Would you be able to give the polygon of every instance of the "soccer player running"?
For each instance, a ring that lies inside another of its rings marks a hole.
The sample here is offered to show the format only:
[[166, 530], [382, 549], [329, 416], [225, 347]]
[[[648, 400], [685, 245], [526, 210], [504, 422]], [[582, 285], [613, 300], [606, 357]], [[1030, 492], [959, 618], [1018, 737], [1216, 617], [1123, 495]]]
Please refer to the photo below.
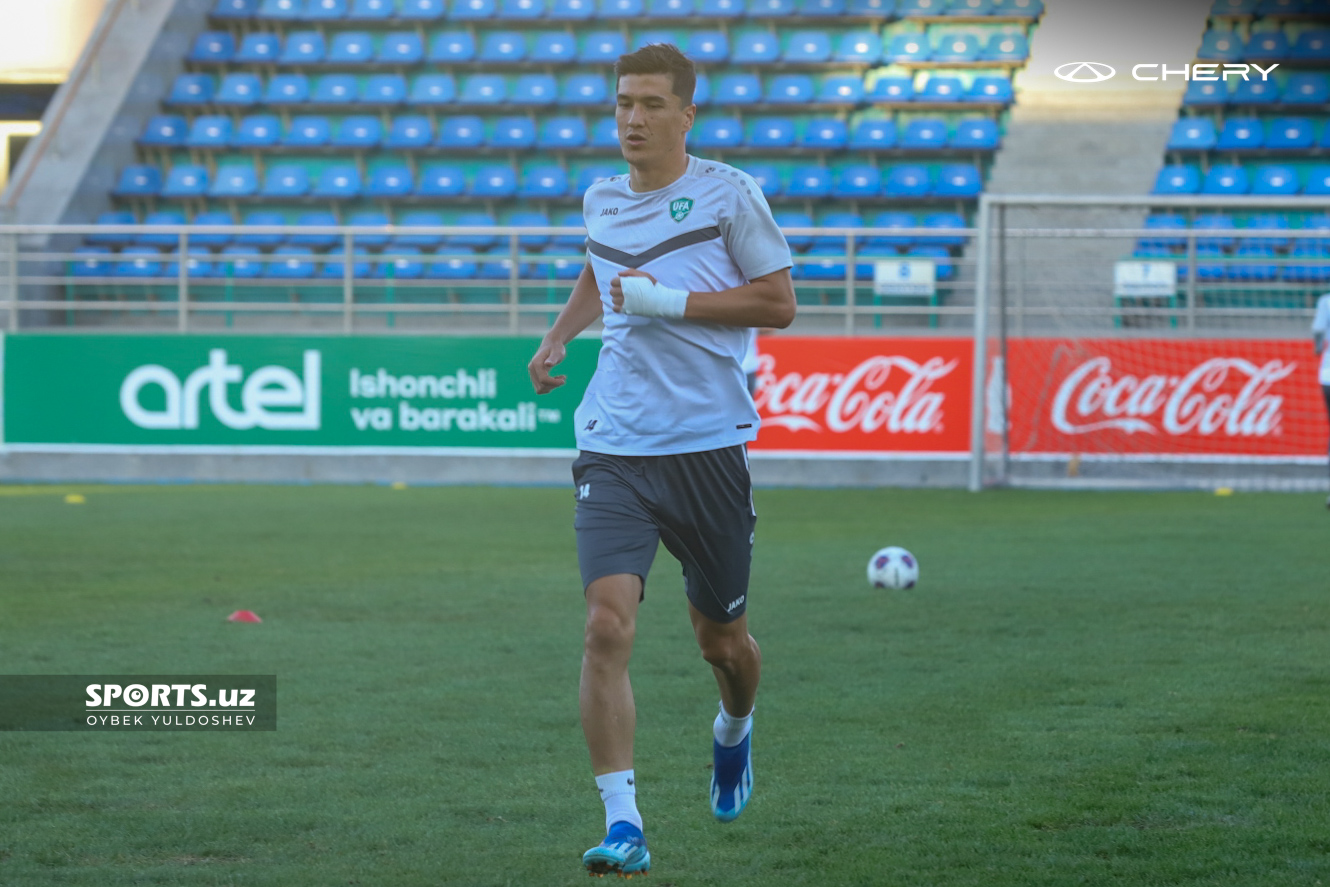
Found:
[[537, 394], [548, 393], [567, 380], [550, 372], [566, 358], [565, 345], [599, 317], [605, 323], [598, 365], [574, 418], [579, 456], [573, 466], [577, 547], [587, 609], [579, 700], [582, 723], [596, 782], [606, 809], [607, 838], [582, 856], [591, 874], [646, 872], [650, 866], [633, 771], [635, 709], [628, 668], [646, 578], [660, 541], [681, 562], [694, 636], [717, 681], [722, 706], [713, 726], [712, 812], [721, 822], [736, 819], [750, 798], [753, 782], [749, 737], [761, 662], [758, 645], [748, 633], [746, 609], [755, 522], [745, 444], [754, 438], [760, 421], [740, 366], [756, 327], [787, 327], [795, 315], [790, 251], [755, 180], [736, 168], [688, 156], [684, 140], [695, 119], [693, 64], [671, 44], [653, 44], [619, 58], [615, 66], [617, 131], [630, 172], [593, 185], [584, 198], [588, 259], [565, 306], [527, 366]]
[[[1327, 337], [1330, 333], [1330, 293], [1325, 293], [1318, 298], [1312, 325], [1313, 341], [1316, 352], [1321, 358], [1318, 375], [1327, 409], [1327, 415], [1330, 416], [1330, 350], [1327, 346]], [[1327, 498], [1326, 507], [1330, 509], [1330, 498]]]

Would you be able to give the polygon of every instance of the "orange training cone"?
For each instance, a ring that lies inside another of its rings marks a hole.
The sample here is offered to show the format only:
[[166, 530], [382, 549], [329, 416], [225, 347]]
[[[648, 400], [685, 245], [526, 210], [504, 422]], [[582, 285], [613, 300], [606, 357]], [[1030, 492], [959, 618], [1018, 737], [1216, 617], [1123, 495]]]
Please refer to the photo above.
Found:
[[238, 610], [227, 617], [227, 621], [235, 622], [258, 623], [262, 622], [261, 618], [255, 613], [249, 610]]

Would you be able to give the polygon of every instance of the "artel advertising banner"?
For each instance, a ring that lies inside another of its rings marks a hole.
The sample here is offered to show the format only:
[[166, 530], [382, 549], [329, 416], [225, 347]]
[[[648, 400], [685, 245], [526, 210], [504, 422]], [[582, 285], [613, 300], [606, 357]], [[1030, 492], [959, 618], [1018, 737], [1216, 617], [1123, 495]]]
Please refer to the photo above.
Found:
[[[1325, 457], [1327, 442], [1325, 408], [1318, 380], [1319, 361], [1309, 340], [1263, 340], [1105, 339], [1019, 339], [1008, 341], [1008, 361], [1010, 449], [1013, 454], [1107, 454], [1124, 456], [1265, 457]], [[989, 415], [996, 399], [990, 378]]]

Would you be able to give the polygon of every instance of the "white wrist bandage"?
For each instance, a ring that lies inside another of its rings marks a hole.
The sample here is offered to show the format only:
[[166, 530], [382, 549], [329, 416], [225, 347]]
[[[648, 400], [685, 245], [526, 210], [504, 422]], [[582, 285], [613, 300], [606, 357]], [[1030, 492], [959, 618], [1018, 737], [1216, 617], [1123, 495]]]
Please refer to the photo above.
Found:
[[689, 292], [683, 290], [666, 287], [656, 283], [645, 277], [629, 276], [619, 278], [624, 296], [623, 309], [625, 313], [631, 315], [679, 319], [684, 317]]

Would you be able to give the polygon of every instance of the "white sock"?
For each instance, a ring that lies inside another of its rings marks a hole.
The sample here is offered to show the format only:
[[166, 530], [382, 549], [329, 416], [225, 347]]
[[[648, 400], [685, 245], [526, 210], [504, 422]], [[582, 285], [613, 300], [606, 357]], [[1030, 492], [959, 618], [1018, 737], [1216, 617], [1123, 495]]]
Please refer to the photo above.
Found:
[[735, 718], [726, 711], [722, 701], [719, 713], [713, 725], [713, 731], [715, 739], [721, 746], [730, 747], [737, 745], [751, 732], [753, 720], [753, 712], [742, 718]]
[[629, 822], [641, 830], [644, 824], [636, 805], [636, 792], [634, 770], [630, 769], [605, 774], [594, 777], [606, 810], [606, 831], [616, 822], [623, 821]]

